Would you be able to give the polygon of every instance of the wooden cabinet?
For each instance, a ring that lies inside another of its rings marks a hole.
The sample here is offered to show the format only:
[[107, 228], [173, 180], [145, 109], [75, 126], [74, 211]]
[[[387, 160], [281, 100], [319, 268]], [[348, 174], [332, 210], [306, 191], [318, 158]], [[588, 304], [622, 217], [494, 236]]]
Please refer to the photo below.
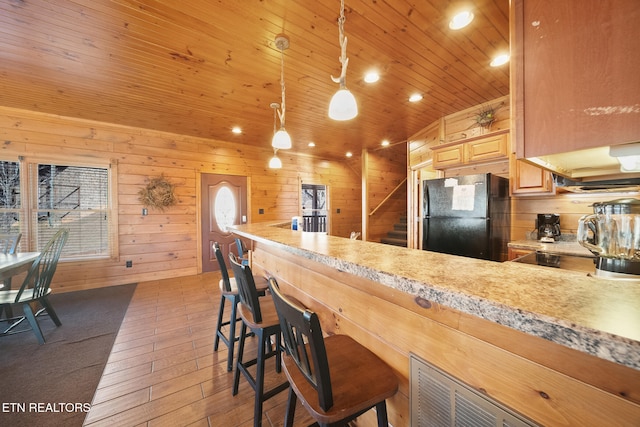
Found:
[[511, 261], [522, 256], [523, 256], [531, 253], [535, 251], [530, 250], [514, 248], [509, 247], [508, 250], [508, 261]]
[[456, 166], [494, 161], [508, 158], [508, 133], [500, 133], [475, 139], [470, 141], [460, 142], [433, 147], [433, 165], [434, 169], [446, 169], [450, 167]]
[[577, 0], [560, 2], [553, 0], [515, 0], [512, 6], [512, 45], [514, 49], [512, 57], [512, 91], [515, 96], [516, 153], [518, 158], [527, 158], [596, 147], [640, 141], [640, 80], [637, 75], [640, 67], [640, 8], [637, 0]]
[[542, 168], [521, 160], [516, 160], [513, 155], [510, 162], [510, 193], [515, 196], [538, 195], [555, 195], [556, 191], [551, 172]]
[[438, 147], [432, 148], [433, 154], [433, 169], [445, 169], [452, 166], [458, 166], [464, 164], [464, 144], [456, 144], [456, 145], [444, 147]]

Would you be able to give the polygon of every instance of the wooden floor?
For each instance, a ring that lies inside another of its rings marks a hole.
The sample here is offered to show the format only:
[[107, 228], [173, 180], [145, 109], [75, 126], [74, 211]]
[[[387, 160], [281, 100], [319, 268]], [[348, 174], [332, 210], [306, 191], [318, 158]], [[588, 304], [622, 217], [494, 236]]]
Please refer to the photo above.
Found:
[[[226, 371], [227, 348], [222, 342], [217, 352], [212, 351], [220, 297], [218, 285], [219, 273], [207, 273], [199, 276], [139, 283], [124, 319], [84, 424], [86, 426], [253, 426], [254, 392], [241, 375], [239, 395], [232, 396], [233, 373]], [[262, 417], [262, 426], [282, 426], [288, 390], [265, 402]], [[295, 426], [308, 425], [313, 421], [300, 405], [296, 412]], [[266, 383], [273, 384], [284, 380], [284, 374], [277, 374], [272, 359]], [[245, 350], [245, 355], [256, 354], [255, 338], [249, 338]], [[230, 311], [227, 304], [225, 315]]]

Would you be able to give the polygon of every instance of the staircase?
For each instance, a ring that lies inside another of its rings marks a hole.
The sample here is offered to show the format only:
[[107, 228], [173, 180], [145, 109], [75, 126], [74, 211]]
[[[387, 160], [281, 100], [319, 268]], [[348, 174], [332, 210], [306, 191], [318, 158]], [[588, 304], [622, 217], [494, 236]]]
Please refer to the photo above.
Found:
[[394, 224], [393, 230], [388, 232], [386, 237], [381, 238], [381, 243], [393, 245], [398, 246], [407, 247], [407, 216], [405, 215], [400, 218], [399, 222]]

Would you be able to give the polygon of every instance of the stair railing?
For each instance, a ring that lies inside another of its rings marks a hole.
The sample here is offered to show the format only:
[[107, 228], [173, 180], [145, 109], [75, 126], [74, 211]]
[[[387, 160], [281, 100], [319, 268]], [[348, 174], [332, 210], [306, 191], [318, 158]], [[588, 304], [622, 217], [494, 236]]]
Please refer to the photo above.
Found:
[[371, 216], [393, 196], [393, 194], [405, 184], [407, 180], [406, 176], [385, 198], [369, 213], [369, 216]]

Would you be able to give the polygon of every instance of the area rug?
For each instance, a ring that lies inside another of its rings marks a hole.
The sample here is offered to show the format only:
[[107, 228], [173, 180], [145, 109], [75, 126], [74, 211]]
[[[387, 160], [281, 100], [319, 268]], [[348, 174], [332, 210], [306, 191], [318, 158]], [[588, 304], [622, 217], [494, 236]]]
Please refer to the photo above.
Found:
[[58, 329], [47, 315], [38, 318], [46, 343], [40, 346], [32, 330], [12, 335], [0, 336], [0, 426], [81, 426], [89, 408], [120, 326], [136, 286], [136, 284], [72, 292], [51, 294], [50, 300], [62, 323]]

